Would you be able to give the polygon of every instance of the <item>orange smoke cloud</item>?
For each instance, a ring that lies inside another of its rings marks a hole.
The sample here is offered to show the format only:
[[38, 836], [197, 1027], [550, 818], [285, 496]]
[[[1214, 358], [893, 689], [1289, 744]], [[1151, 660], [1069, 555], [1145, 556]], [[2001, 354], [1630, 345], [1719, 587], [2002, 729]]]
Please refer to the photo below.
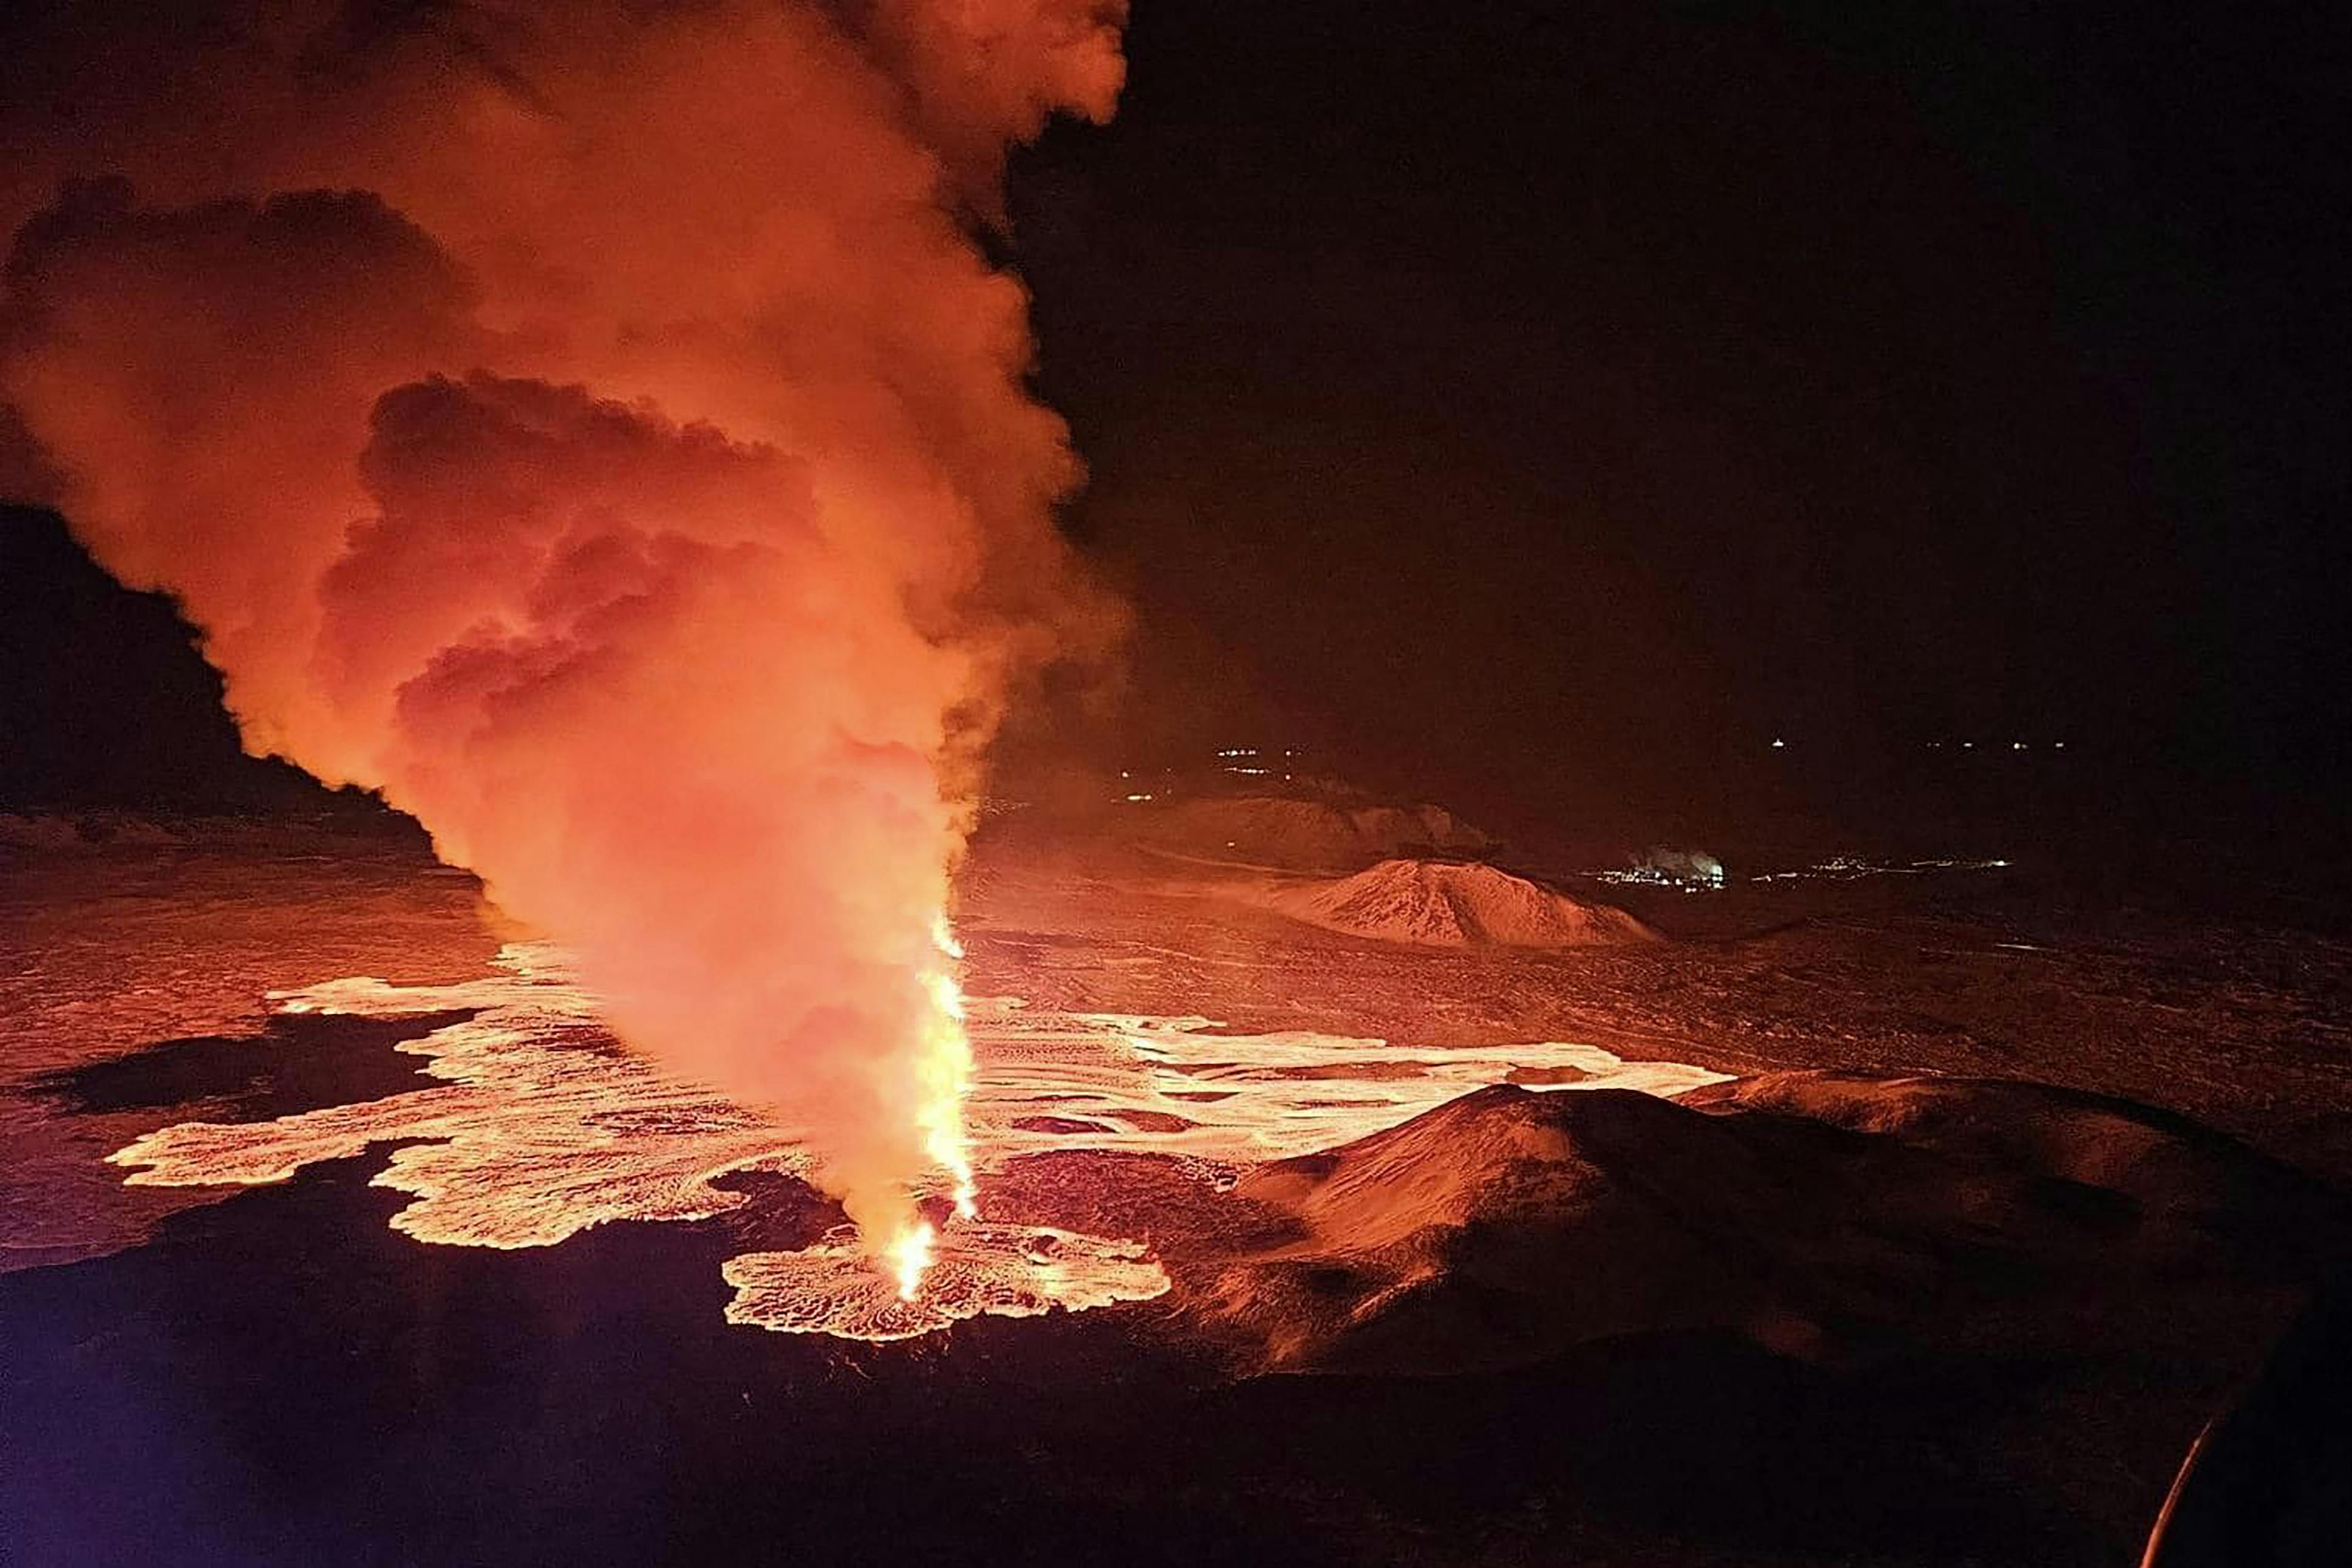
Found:
[[1025, 294], [981, 254], [955, 214], [992, 214], [1003, 153], [1060, 109], [1102, 119], [1118, 90], [1120, 5], [1087, 0], [714, 0], [672, 7], [251, 5], [199, 37], [48, 36], [18, 42], [39, 86], [0, 127], [26, 154], [0, 189], [0, 216], [16, 228], [0, 334], [0, 391], [65, 483], [64, 508], [100, 562], [133, 586], [170, 590], [200, 628], [248, 747], [380, 792], [426, 824], [444, 857], [478, 871], [501, 906], [570, 944], [625, 1039], [678, 1070], [804, 1126], [826, 1179], [872, 1235], [906, 1232], [913, 1188], [954, 1151], [937, 1102], [968, 1074], [937, 934], [982, 753], [1018, 682], [1050, 659], [1100, 653], [1120, 616], [1074, 564], [1049, 515], [1080, 474], [1060, 421], [1029, 396]]

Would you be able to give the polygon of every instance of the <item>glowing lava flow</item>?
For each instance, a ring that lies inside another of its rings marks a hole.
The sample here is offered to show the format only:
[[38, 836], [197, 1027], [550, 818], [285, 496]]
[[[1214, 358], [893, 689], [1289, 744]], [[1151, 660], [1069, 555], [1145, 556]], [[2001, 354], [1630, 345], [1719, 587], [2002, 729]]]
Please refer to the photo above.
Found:
[[925, 1281], [919, 1300], [895, 1292], [876, 1274], [846, 1226], [798, 1251], [748, 1253], [727, 1260], [721, 1274], [737, 1293], [725, 1310], [729, 1322], [789, 1333], [816, 1333], [875, 1342], [911, 1339], [978, 1316], [1029, 1317], [1053, 1310], [1076, 1311], [1154, 1299], [1169, 1290], [1169, 1278], [1141, 1243], [1089, 1236], [1048, 1226], [1008, 1226], [973, 1222], [950, 1226], [944, 1235], [951, 1243]]
[[[1673, 1097], [1725, 1076], [1675, 1061], [1627, 1061], [1599, 1047], [1561, 1041], [1415, 1046], [1293, 1030], [1259, 1034], [1226, 1029], [1208, 1017], [1066, 1013], [998, 996], [962, 1001], [942, 942], [940, 1026], [932, 1039], [931, 1154], [953, 1184], [959, 1212], [940, 1226], [919, 1221], [892, 1235], [887, 1250], [841, 1228], [796, 1251], [744, 1252], [725, 1263], [730, 1322], [866, 1341], [906, 1339], [978, 1315], [1023, 1316], [1150, 1300], [1170, 1289], [1169, 1277], [1142, 1243], [1067, 1228], [1085, 1211], [1032, 1207], [1036, 1224], [985, 1223], [971, 1214], [973, 1178], [1044, 1154], [1164, 1159], [1213, 1186], [1262, 1162], [1331, 1148], [1397, 1124], [1485, 1085], [1509, 1080], [1549, 1090], [1630, 1089]], [[420, 1242], [507, 1248], [547, 1246], [613, 1220], [696, 1221], [729, 1214], [751, 1200], [728, 1176], [754, 1170], [813, 1179], [806, 1136], [619, 1050], [566, 953], [541, 944], [513, 944], [487, 976], [449, 985], [396, 986], [366, 977], [331, 981], [273, 997], [280, 1012], [378, 1018], [463, 1015], [394, 1048], [422, 1059], [424, 1083], [408, 1092], [248, 1123], [183, 1122], [156, 1130], [110, 1157], [138, 1185], [251, 1185], [284, 1181], [307, 1165], [396, 1143], [373, 1184], [411, 1196], [389, 1224]]]
[[[932, 1013], [919, 1068], [923, 1095], [916, 1114], [927, 1154], [950, 1177], [954, 1216], [966, 1220], [977, 1218], [976, 1191], [963, 1113], [975, 1069], [967, 1027], [964, 999], [955, 968], [964, 952], [943, 912], [934, 918], [931, 941], [937, 959], [922, 976], [932, 999]], [[905, 1224], [883, 1248], [898, 1283], [899, 1300], [912, 1303], [937, 1255], [939, 1235], [930, 1222], [919, 1215]]]

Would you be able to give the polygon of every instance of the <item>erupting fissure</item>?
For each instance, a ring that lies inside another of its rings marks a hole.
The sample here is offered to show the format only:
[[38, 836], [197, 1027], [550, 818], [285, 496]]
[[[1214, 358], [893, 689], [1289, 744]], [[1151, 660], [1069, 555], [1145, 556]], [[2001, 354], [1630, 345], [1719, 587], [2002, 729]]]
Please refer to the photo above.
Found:
[[[999, 211], [1003, 157], [1058, 111], [1105, 120], [1121, 87], [1124, 0], [715, 0], [690, 5], [394, 6], [358, 26], [342, 0], [287, 0], [215, 23], [209, 7], [61, 36], [46, 90], [0, 102], [0, 232], [16, 235], [0, 288], [0, 429], [20, 423], [39, 456], [32, 469], [99, 562], [132, 586], [169, 591], [200, 630], [246, 743], [411, 812], [509, 917], [564, 944], [618, 1037], [664, 1068], [795, 1131], [824, 1184], [910, 1299], [942, 1247], [938, 1225], [976, 1222], [963, 1106], [973, 1072], [946, 908], [987, 751], [1008, 703], [1048, 663], [1101, 657], [1124, 624], [1055, 530], [1052, 509], [1082, 477], [1062, 422], [1031, 395], [1027, 295], [971, 232]], [[73, 104], [121, 105], [96, 134]]]
[[[944, 912], [935, 917], [931, 937], [938, 962], [923, 977], [932, 1003], [920, 1065], [922, 1093], [917, 1116], [929, 1158], [949, 1177], [952, 1216], [976, 1220], [979, 1212], [964, 1110], [972, 1083], [974, 1058], [968, 1034], [965, 1005], [956, 968], [964, 953]], [[913, 1301], [937, 1254], [938, 1232], [933, 1224], [919, 1213], [902, 1224], [882, 1247], [903, 1301]]]
[[[1069, 1013], [985, 994], [971, 1000], [964, 1041], [976, 1065], [963, 1114], [969, 1159], [997, 1192], [990, 1218], [955, 1217], [922, 1229], [915, 1203], [938, 1186], [894, 1188], [908, 1224], [834, 1228], [796, 1250], [743, 1253], [725, 1264], [730, 1322], [863, 1341], [907, 1340], [976, 1316], [1024, 1316], [1150, 1300], [1171, 1288], [1150, 1244], [1118, 1234], [1139, 1218], [1104, 1214], [1094, 1181], [1037, 1180], [1032, 1159], [1167, 1160], [1218, 1187], [1263, 1162], [1320, 1152], [1397, 1126], [1474, 1090], [1506, 1081], [1551, 1092], [1631, 1091], [1674, 1097], [1726, 1077], [1685, 1063], [1625, 1060], [1599, 1047], [1559, 1041], [1412, 1046], [1286, 1028], [1254, 1034], [1203, 1017]], [[148, 1133], [110, 1157], [139, 1186], [199, 1187], [279, 1183], [309, 1165], [390, 1149], [373, 1184], [408, 1196], [388, 1223], [420, 1242], [505, 1248], [549, 1246], [614, 1220], [691, 1222], [741, 1209], [754, 1200], [727, 1176], [752, 1170], [817, 1179], [821, 1154], [810, 1130], [781, 1125], [647, 1060], [607, 1050], [604, 1008], [580, 982], [575, 956], [545, 943], [509, 943], [488, 975], [446, 985], [397, 985], [357, 976], [274, 996], [280, 1011], [315, 1016], [450, 1020], [397, 1048], [428, 1062], [418, 1087], [369, 1103], [331, 1106], [259, 1121], [177, 1123]]]

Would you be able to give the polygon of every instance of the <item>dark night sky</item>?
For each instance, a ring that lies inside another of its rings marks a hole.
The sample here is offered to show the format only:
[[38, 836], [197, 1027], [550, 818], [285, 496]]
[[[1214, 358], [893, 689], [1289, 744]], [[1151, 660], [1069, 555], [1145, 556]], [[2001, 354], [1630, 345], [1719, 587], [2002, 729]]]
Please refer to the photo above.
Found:
[[1020, 244], [1038, 300], [1047, 395], [1071, 416], [1096, 476], [1074, 524], [1122, 569], [1144, 616], [1138, 719], [1191, 740], [1280, 731], [1440, 782], [1456, 796], [1692, 798], [1720, 763], [1780, 734], [1864, 767], [1948, 735], [2059, 740], [2166, 766], [2269, 774], [2333, 761], [2348, 413], [2341, 380], [2345, 37], [2318, 13], [2155, 5], [2096, 23], [2053, 6], [1731, 5], [1210, 5], [1144, 3], [1133, 20], [1131, 90], [1109, 131], [1059, 131], [1018, 170]]
[[[2325, 791], [2342, 758], [2339, 601], [2346, 580], [2346, 36], [2332, 9], [2139, 5], [2125, 19], [2038, 4], [1236, 4], [1137, 0], [1129, 96], [1110, 129], [1062, 126], [1015, 163], [1013, 254], [1036, 291], [1044, 394], [1069, 416], [1096, 478], [1068, 520], [1139, 604], [1135, 691], [1107, 755], [1280, 735], [1485, 811], [1606, 798], [1690, 805], [1777, 734], [1858, 773], [1920, 754], [1929, 737], [2063, 739], [2147, 786], [2199, 773]], [[0, 795], [93, 795], [180, 787], [222, 739], [200, 672], [144, 676], [153, 611], [113, 605], [17, 519], [0, 590], [7, 761]], [[110, 681], [138, 688], [141, 723], [90, 752]], [[124, 650], [102, 680], [76, 663], [98, 647]]]

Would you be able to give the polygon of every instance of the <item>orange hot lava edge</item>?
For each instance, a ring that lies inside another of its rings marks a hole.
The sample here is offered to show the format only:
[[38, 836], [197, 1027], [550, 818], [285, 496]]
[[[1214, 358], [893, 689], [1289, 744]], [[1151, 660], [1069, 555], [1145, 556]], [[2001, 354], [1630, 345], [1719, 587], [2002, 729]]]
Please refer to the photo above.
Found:
[[[912, 1338], [973, 1316], [1089, 1310], [1165, 1295], [1171, 1279], [1143, 1243], [1051, 1222], [1014, 1224], [978, 1217], [986, 1176], [1032, 1156], [1079, 1153], [1162, 1156], [1213, 1191], [1262, 1163], [1332, 1148], [1402, 1122], [1483, 1086], [1517, 1079], [1572, 1089], [1622, 1088], [1671, 1096], [1725, 1078], [1684, 1063], [1627, 1062], [1596, 1047], [1558, 1042], [1402, 1048], [1380, 1039], [1299, 1031], [1233, 1032], [1207, 1017], [1076, 1013], [1032, 1007], [1019, 998], [955, 996], [941, 1081], [957, 1085], [961, 1162], [940, 1161], [938, 1188], [916, 1195], [948, 1205], [941, 1224], [924, 1217], [877, 1255], [844, 1226], [797, 1251], [747, 1253], [726, 1262], [730, 1322], [875, 1342]], [[547, 1246], [613, 1219], [696, 1220], [738, 1209], [747, 1199], [716, 1182], [731, 1172], [767, 1171], [805, 1179], [814, 1173], [800, 1134], [607, 1046], [593, 997], [572, 976], [566, 954], [548, 944], [510, 943], [486, 977], [446, 986], [398, 986], [358, 977], [276, 994], [280, 1011], [377, 1017], [464, 1012], [470, 1015], [398, 1047], [423, 1058], [433, 1086], [379, 1100], [243, 1124], [184, 1122], [149, 1134], [110, 1157], [139, 1185], [250, 1184], [285, 1180], [308, 1164], [400, 1141], [376, 1182], [413, 1196], [390, 1225], [423, 1243], [509, 1247]]]

